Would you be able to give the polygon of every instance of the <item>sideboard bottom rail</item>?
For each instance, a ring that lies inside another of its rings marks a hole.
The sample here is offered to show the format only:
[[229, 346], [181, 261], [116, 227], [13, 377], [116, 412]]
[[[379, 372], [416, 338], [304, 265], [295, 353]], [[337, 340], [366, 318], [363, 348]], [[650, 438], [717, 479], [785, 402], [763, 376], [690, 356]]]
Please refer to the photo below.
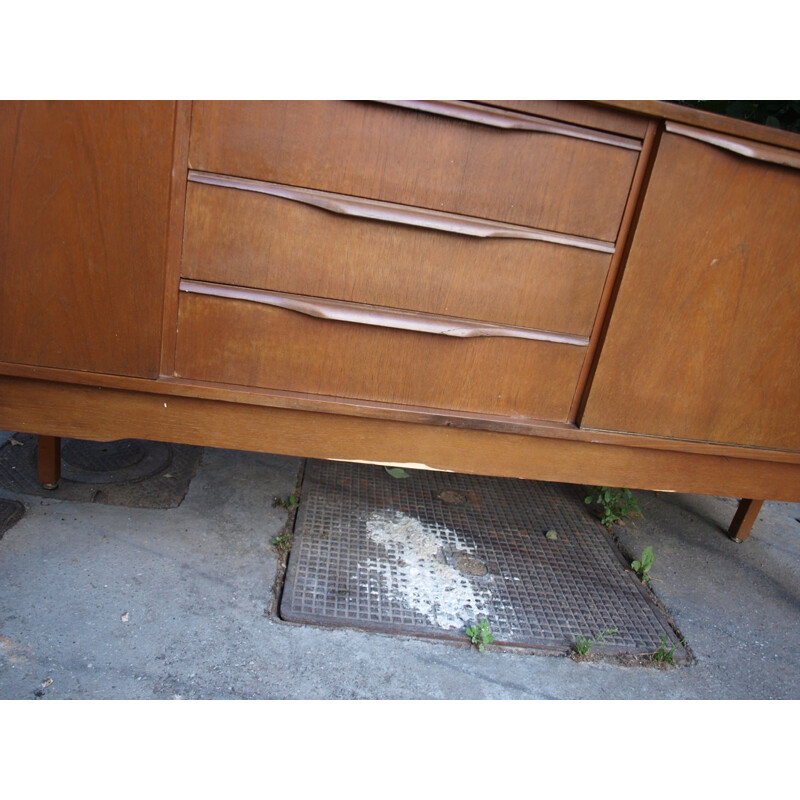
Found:
[[394, 464], [438, 470], [580, 484], [626, 486], [636, 489], [678, 492], [745, 498], [730, 530], [732, 538], [743, 541], [751, 529], [763, 499], [797, 502], [800, 498], [800, 465], [658, 450], [614, 444], [569, 440], [355, 417], [292, 409], [257, 406], [197, 398], [55, 383], [31, 379], [1, 377], [0, 382], [0, 428], [46, 436], [40, 466], [49, 483], [57, 482], [58, 437], [66, 437], [105, 441], [132, 438], [305, 457]]

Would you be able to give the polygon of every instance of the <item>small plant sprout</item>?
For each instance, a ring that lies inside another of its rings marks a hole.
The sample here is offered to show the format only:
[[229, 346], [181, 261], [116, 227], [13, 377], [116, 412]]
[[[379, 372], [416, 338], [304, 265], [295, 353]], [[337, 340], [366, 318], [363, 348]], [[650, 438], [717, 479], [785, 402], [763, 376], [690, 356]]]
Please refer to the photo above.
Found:
[[670, 664], [674, 664], [674, 654], [677, 648], [677, 644], [673, 644], [671, 648], [668, 645], [668, 639], [665, 635], [661, 640], [660, 647], [649, 656], [652, 661]]
[[625, 517], [633, 515], [641, 516], [641, 511], [637, 501], [630, 489], [599, 486], [589, 487], [589, 493], [584, 502], [588, 505], [597, 504], [604, 510], [600, 521], [605, 526], [609, 528], [614, 524], [619, 522]]
[[579, 655], [586, 655], [593, 644], [593, 640], [587, 637], [583, 637], [582, 635], [577, 635], [576, 638], [575, 648]]
[[290, 494], [286, 500], [277, 496], [273, 498], [273, 507], [281, 507], [291, 512], [299, 503], [299, 496], [296, 494]]
[[654, 559], [653, 550], [652, 546], [649, 546], [644, 549], [640, 560], [635, 560], [631, 562], [631, 568], [640, 578], [642, 583], [646, 583], [650, 578], [649, 573], [652, 567]]
[[466, 628], [466, 634], [473, 645], [475, 645], [480, 652], [485, 652], [485, 644], [489, 644], [494, 641], [494, 637], [491, 632], [488, 620], [482, 619], [473, 626]]
[[286, 551], [290, 549], [291, 545], [291, 533], [285, 533], [272, 539], [272, 543], [278, 550], [282, 551]]
[[580, 656], [585, 656], [593, 646], [601, 644], [618, 633], [616, 629], [606, 629], [599, 633], [594, 639], [578, 635], [576, 636], [575, 649]]

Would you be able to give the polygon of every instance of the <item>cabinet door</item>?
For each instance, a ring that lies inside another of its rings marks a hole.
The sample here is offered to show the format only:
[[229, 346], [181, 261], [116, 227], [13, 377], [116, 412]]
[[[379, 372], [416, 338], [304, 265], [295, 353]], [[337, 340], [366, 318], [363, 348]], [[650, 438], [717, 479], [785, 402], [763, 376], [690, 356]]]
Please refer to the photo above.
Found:
[[[800, 450], [800, 170], [735, 153], [692, 138], [696, 132], [687, 128], [681, 135], [666, 133], [662, 139], [582, 420], [584, 427], [690, 440], [786, 450]], [[757, 155], [800, 164], [800, 154], [755, 146]]]
[[175, 107], [172, 102], [2, 102], [0, 108], [0, 303], [3, 307], [0, 328], [0, 361], [108, 373], [152, 377], [158, 374]]

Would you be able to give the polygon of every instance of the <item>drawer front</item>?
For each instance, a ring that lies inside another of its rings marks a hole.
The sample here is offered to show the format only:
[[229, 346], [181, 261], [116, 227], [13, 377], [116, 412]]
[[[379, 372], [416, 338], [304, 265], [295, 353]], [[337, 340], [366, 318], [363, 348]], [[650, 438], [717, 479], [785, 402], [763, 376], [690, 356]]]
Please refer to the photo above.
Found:
[[638, 150], [556, 133], [501, 128], [404, 108], [365, 102], [297, 101], [240, 102], [208, 101], [194, 104], [190, 157], [191, 168], [485, 218], [609, 241], [615, 241], [638, 156]]
[[494, 100], [492, 101], [480, 101], [487, 104], [547, 118], [557, 119], [570, 123], [640, 139], [644, 138], [649, 120], [645, 117], [594, 104], [570, 101], [536, 100]]
[[319, 395], [470, 412], [531, 417], [565, 422], [586, 348], [575, 345], [497, 337], [467, 339], [313, 318], [300, 313], [239, 300], [190, 294], [181, 294], [175, 374], [190, 379]]
[[483, 238], [343, 216], [293, 200], [243, 190], [189, 183], [182, 275], [198, 280], [279, 291], [583, 335], [591, 331], [611, 256], [607, 253], [540, 241], [500, 238]]

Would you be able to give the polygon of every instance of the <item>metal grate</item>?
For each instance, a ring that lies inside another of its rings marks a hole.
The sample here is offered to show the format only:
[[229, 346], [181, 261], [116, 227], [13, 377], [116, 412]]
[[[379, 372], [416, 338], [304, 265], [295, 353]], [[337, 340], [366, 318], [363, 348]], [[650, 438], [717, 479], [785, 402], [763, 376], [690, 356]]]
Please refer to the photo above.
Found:
[[[339, 625], [388, 632], [464, 640], [466, 626], [486, 617], [497, 643], [566, 652], [579, 635], [593, 637], [604, 630], [616, 629], [604, 652], [638, 655], [655, 651], [665, 638], [676, 647], [675, 660], [688, 657], [674, 629], [647, 589], [628, 571], [614, 542], [587, 512], [576, 486], [413, 470], [408, 478], [393, 478], [380, 466], [334, 462], [308, 461], [280, 608], [282, 618], [297, 622]], [[558, 539], [547, 539], [546, 531], [555, 529]]]

